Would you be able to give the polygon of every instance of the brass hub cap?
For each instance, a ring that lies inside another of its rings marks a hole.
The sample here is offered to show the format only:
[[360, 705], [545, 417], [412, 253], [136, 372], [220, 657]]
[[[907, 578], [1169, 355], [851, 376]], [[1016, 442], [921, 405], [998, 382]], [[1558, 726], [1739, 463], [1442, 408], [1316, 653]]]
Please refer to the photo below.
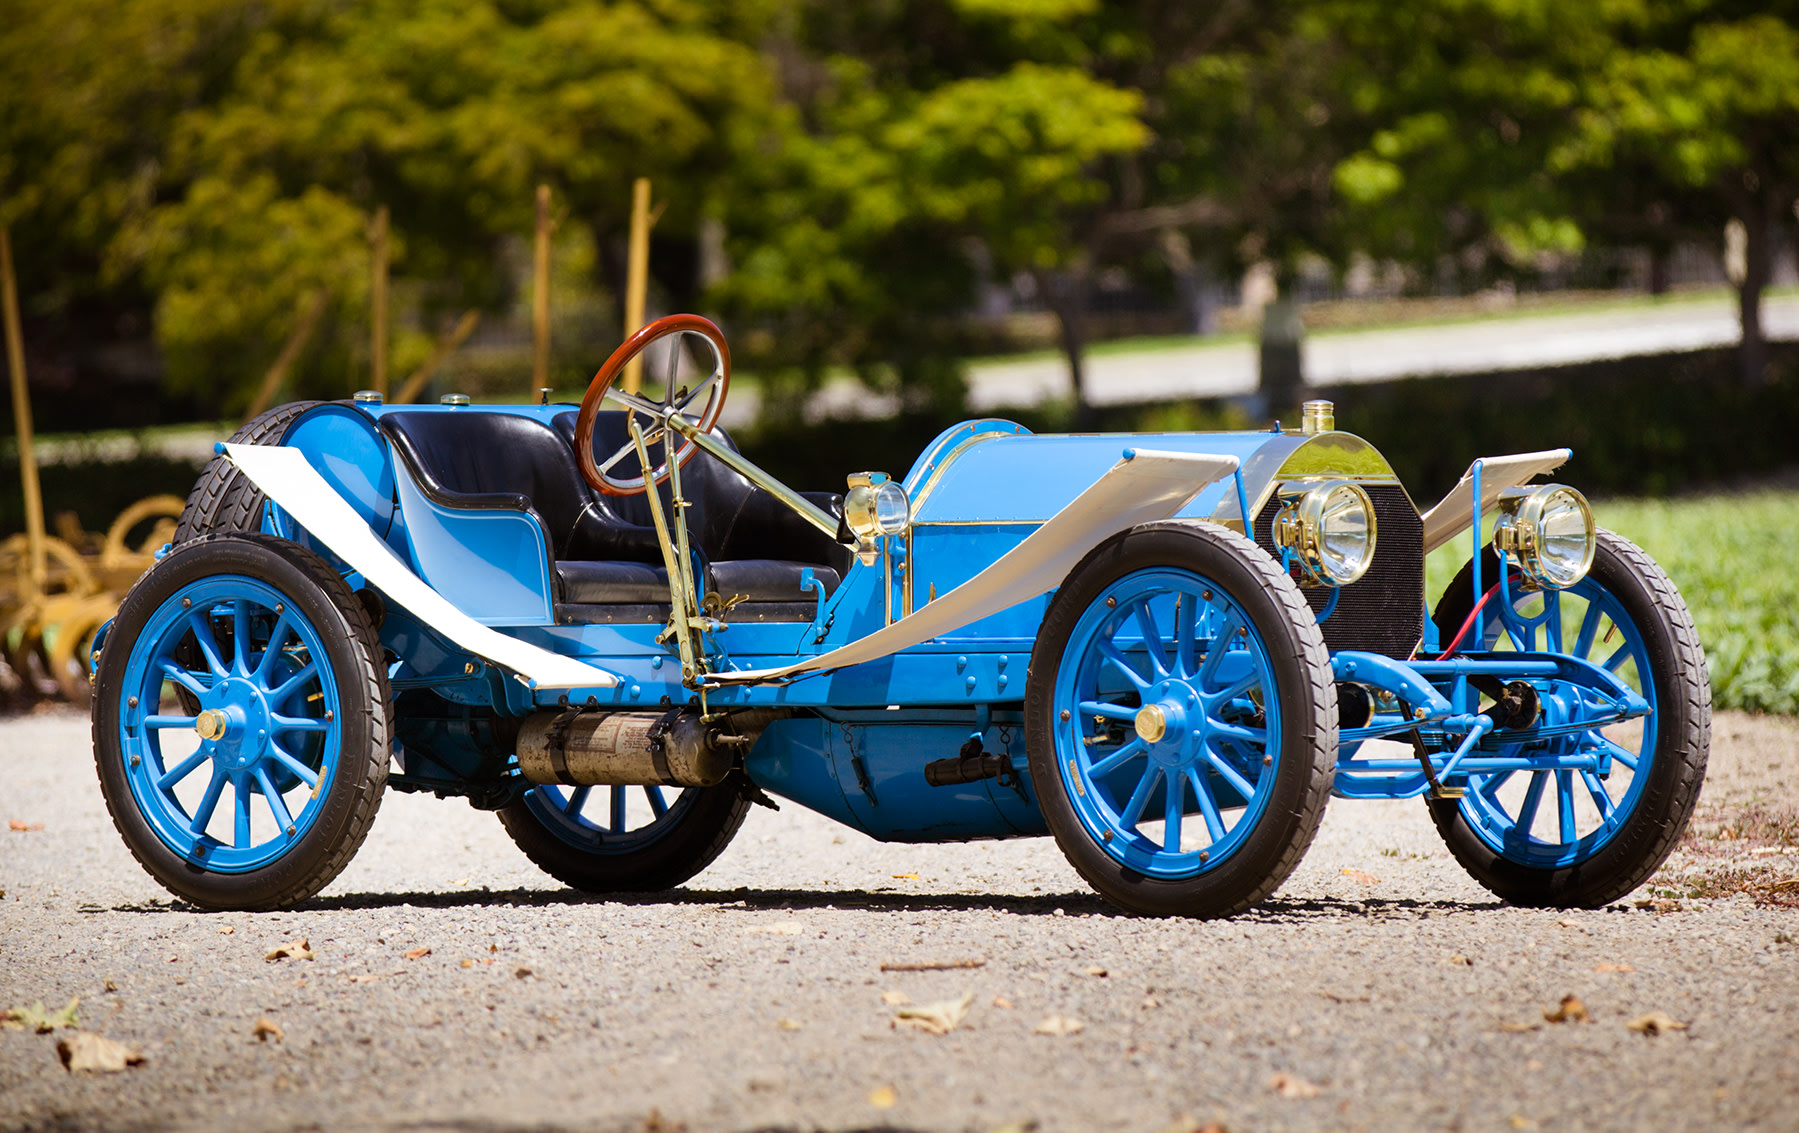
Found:
[[225, 733], [228, 721], [225, 713], [217, 709], [208, 709], [199, 713], [195, 721], [195, 730], [203, 740], [219, 740]]

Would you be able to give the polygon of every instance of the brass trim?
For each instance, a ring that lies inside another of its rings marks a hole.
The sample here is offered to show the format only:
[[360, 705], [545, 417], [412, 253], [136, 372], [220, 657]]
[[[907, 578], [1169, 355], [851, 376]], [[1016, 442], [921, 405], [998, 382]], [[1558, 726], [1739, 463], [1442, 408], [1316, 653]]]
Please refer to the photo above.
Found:
[[1021, 434], [993, 431], [972, 434], [946, 452], [919, 488], [917, 495], [912, 498], [912, 509], [914, 516], [928, 498], [950, 466], [968, 449], [982, 442], [1006, 436], [1016, 436]]
[[[1397, 485], [1406, 490], [1389, 463], [1372, 444], [1352, 433], [1332, 432], [1308, 436], [1293, 434], [1274, 435], [1241, 465], [1245, 494], [1250, 507], [1250, 517], [1239, 517], [1237, 492], [1226, 490], [1210, 517], [1211, 521], [1252, 536], [1254, 522], [1284, 483], [1346, 480], [1362, 485]], [[1407, 491], [1406, 497], [1416, 513], [1417, 507]]]

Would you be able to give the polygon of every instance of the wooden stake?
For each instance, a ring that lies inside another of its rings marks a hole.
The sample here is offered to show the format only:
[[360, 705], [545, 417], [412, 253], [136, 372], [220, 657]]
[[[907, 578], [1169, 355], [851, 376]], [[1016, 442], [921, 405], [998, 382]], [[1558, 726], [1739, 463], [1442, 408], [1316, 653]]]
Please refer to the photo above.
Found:
[[[650, 213], [651, 184], [648, 178], [638, 178], [634, 182], [628, 253], [624, 336], [626, 340], [644, 325], [649, 251], [649, 231], [653, 222]], [[640, 355], [627, 364], [622, 385], [626, 392], [636, 394], [641, 386], [642, 360]]]
[[474, 332], [480, 320], [479, 310], [470, 309], [463, 314], [453, 329], [439, 343], [429, 358], [409, 376], [391, 400], [391, 404], [409, 404], [415, 400], [443, 363]]
[[287, 374], [312, 335], [325, 309], [328, 293], [325, 288], [318, 288], [312, 293], [297, 325], [275, 361], [266, 373], [255, 397], [244, 418], [245, 423], [263, 413], [271, 404]]
[[534, 249], [533, 323], [534, 345], [533, 391], [549, 384], [550, 338], [549, 305], [550, 270], [550, 240], [552, 225], [550, 216], [551, 190], [547, 184], [540, 184], [536, 191], [536, 211]]
[[372, 316], [371, 355], [372, 361], [372, 388], [385, 397], [388, 390], [387, 362], [388, 354], [389, 210], [385, 205], [377, 209], [371, 233], [372, 251], [372, 271], [371, 294]]
[[15, 276], [9, 230], [0, 226], [0, 305], [3, 309], [4, 328], [26, 515], [28, 550], [28, 593], [22, 596], [29, 601], [41, 596], [46, 578], [45, 535], [43, 504], [33, 443], [34, 435], [29, 399]]

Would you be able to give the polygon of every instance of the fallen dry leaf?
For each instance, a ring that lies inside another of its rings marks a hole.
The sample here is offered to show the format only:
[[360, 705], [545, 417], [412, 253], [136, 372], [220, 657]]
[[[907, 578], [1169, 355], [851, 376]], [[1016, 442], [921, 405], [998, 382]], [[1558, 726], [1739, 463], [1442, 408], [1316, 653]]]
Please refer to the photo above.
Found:
[[1449, 960], [1450, 964], [1465, 966], [1473, 966], [1473, 960], [1466, 956], [1458, 953], [1451, 956]]
[[1003, 996], [997, 995], [993, 997], [991, 1005], [995, 1008], [1002, 1009], [1010, 1009], [1014, 1007], [1014, 1003], [1009, 999]]
[[807, 930], [802, 922], [795, 921], [782, 921], [769, 924], [752, 926], [744, 929], [744, 933], [753, 934], [798, 935], [802, 934]]
[[1544, 1009], [1544, 1019], [1552, 1023], [1575, 1022], [1589, 1022], [1593, 1021], [1585, 1005], [1577, 996], [1570, 994], [1562, 998], [1557, 1009]]
[[1084, 1031], [1085, 1024], [1077, 1018], [1056, 1015], [1048, 1017], [1032, 1029], [1034, 1033], [1056, 1036], [1072, 1035]]
[[1498, 1025], [1499, 1031], [1507, 1033], [1525, 1033], [1540, 1030], [1542, 1024], [1534, 1023], [1518, 1023], [1506, 1021], [1501, 1021]]
[[18, 831], [22, 832], [31, 831], [41, 831], [45, 828], [43, 823], [30, 823], [23, 820], [14, 819], [9, 821], [9, 829], [12, 831]]
[[56, 1047], [59, 1058], [70, 1073], [86, 1071], [103, 1072], [124, 1071], [128, 1066], [141, 1065], [145, 1060], [140, 1051], [96, 1034], [85, 1032], [78, 1032], [58, 1040]]
[[897, 1103], [897, 1092], [892, 1085], [882, 1085], [873, 1090], [868, 1094], [867, 1101], [870, 1106], [881, 1109], [892, 1109]]
[[1103, 967], [1095, 966], [1091, 966], [1085, 969], [1085, 975], [1089, 977], [1098, 978], [1104, 978], [1108, 976], [1108, 970]]
[[790, 1032], [802, 1030], [802, 1024], [798, 1021], [791, 1018], [782, 1017], [776, 1020], [776, 1024], [779, 1029]]
[[515, 978], [522, 980], [533, 976], [533, 971], [529, 967], [523, 966], [518, 966], [514, 972]]
[[301, 939], [278, 946], [265, 954], [265, 961], [273, 962], [288, 958], [309, 961], [316, 960], [316, 954], [310, 947], [308, 938]]
[[1322, 1091], [1316, 1085], [1300, 1077], [1284, 1072], [1278, 1072], [1269, 1079], [1269, 1088], [1283, 1097], [1293, 1099], [1318, 1097]]
[[899, 1006], [909, 1004], [911, 999], [903, 992], [896, 990], [890, 990], [883, 993], [881, 997], [882, 1003], [891, 1006]]
[[891, 874], [891, 878], [898, 879], [922, 880], [920, 875], [914, 872], [910, 873]]
[[416, 960], [422, 958], [431, 954], [432, 950], [428, 947], [418, 947], [407, 951], [403, 954], [407, 960]]
[[1341, 871], [1342, 875], [1362, 884], [1370, 885], [1379, 884], [1380, 880], [1378, 877], [1356, 869], [1346, 868]]
[[924, 1005], [903, 1007], [895, 1016], [892, 1025], [896, 1027], [903, 1023], [931, 1034], [942, 1035], [954, 1030], [966, 1018], [974, 997], [972, 992], [956, 1000], [948, 1000]]
[[52, 1012], [47, 1011], [42, 1001], [26, 1006], [11, 1009], [0, 1017], [0, 1024], [9, 1029], [28, 1029], [40, 1034], [51, 1032], [59, 1028], [74, 1028], [78, 1025], [76, 1012], [80, 997], [73, 997], [63, 1009]]
[[1626, 963], [1603, 963], [1595, 967], [1594, 971], [1601, 973], [1627, 973], [1637, 971], [1634, 967]]
[[1651, 1037], [1668, 1032], [1687, 1029], [1688, 1024], [1676, 1020], [1660, 1011], [1654, 1011], [1638, 1017], [1625, 1024], [1628, 1029]]
[[225, 926], [218, 929], [218, 933], [222, 935], [229, 935], [235, 933], [235, 926]]
[[1140, 1003], [1140, 1009], [1145, 1010], [1153, 1010], [1160, 1007], [1160, 1001], [1152, 995], [1146, 995]]
[[284, 1033], [281, 1027], [277, 1024], [265, 1017], [258, 1017], [252, 1029], [252, 1037], [265, 1042], [272, 1037], [277, 1043], [284, 1041]]

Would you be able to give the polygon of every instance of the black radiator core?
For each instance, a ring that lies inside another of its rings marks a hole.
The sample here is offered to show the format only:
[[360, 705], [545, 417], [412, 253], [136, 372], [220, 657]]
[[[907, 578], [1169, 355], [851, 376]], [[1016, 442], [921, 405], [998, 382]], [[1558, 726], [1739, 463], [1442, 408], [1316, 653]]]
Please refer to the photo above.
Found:
[[[1361, 580], [1341, 589], [1341, 597], [1330, 617], [1320, 625], [1327, 646], [1332, 652], [1346, 649], [1377, 653], [1401, 659], [1409, 657], [1423, 634], [1423, 584], [1422, 521], [1399, 485], [1386, 485], [1362, 485], [1373, 503], [1376, 520], [1376, 549], [1373, 563]], [[1280, 509], [1279, 498], [1273, 498], [1256, 519], [1255, 542], [1279, 559], [1280, 552], [1271, 539], [1272, 521]], [[1304, 587], [1302, 591], [1315, 614], [1328, 606], [1333, 591], [1326, 587]], [[1296, 580], [1301, 576], [1297, 565], [1291, 570]]]

